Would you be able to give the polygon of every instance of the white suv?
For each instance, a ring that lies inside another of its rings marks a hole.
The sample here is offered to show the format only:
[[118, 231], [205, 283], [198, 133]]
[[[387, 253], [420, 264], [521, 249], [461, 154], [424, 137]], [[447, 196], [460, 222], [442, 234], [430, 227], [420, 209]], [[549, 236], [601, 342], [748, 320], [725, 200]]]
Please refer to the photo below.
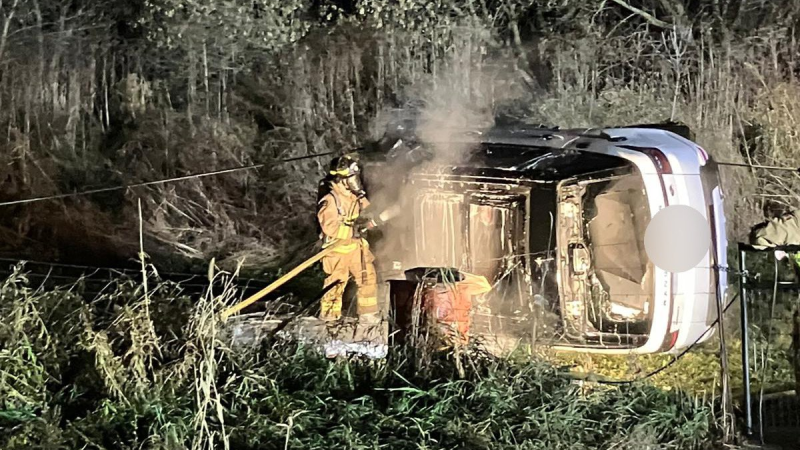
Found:
[[[403, 274], [408, 268], [445, 267], [485, 276], [495, 288], [473, 308], [472, 334], [494, 342], [543, 344], [564, 350], [606, 353], [646, 353], [675, 352], [709, 338], [716, 315], [716, 292], [726, 292], [726, 273], [714, 268], [726, 266], [726, 241], [723, 199], [716, 166], [705, 150], [686, 138], [658, 127], [642, 127], [578, 130], [516, 127], [491, 129], [478, 138], [449, 143], [463, 155], [458, 163], [436, 164], [435, 153], [443, 144], [424, 143], [406, 151], [415, 161], [402, 166], [402, 152], [391, 153], [366, 167], [368, 191], [379, 200], [403, 204], [406, 218], [390, 224], [375, 244], [380, 277], [388, 283], [391, 304], [407, 304], [399, 297], [413, 292]], [[668, 205], [688, 205], [702, 214], [711, 230], [712, 245], [700, 264], [684, 273], [670, 273], [655, 266], [647, 256], [643, 246], [645, 229], [656, 213]], [[430, 162], [423, 162], [426, 147]]]

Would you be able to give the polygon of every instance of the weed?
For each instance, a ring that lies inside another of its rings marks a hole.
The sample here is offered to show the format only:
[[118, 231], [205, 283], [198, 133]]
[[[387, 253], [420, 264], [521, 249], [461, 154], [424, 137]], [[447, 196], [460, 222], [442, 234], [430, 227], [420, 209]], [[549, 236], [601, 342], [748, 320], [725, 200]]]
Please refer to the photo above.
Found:
[[78, 289], [68, 287], [47, 291], [31, 288], [21, 267], [0, 285], [2, 321], [0, 332], [0, 444], [4, 448], [150, 448], [154, 449], [269, 448], [520, 448], [710, 448], [720, 436], [710, 404], [681, 392], [664, 391], [648, 385], [608, 388], [580, 386], [542, 360], [504, 361], [468, 348], [456, 354], [443, 351], [427, 353], [421, 366], [419, 348], [394, 348], [385, 361], [327, 360], [312, 348], [286, 341], [232, 351], [224, 341], [219, 313], [233, 298], [235, 273], [216, 273], [225, 287], [219, 292], [207, 292], [180, 315], [163, 313], [186, 308], [186, 299], [176, 294], [176, 286], [158, 280], [151, 269], [148, 295], [153, 314], [143, 307], [144, 292], [135, 280], [119, 279], [100, 296], [85, 304]]

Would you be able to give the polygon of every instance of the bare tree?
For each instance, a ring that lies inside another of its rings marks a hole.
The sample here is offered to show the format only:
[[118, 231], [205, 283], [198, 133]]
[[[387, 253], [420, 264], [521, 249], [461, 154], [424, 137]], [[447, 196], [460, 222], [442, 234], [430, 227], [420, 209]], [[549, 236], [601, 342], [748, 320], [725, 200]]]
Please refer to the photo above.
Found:
[[0, 12], [3, 18], [2, 35], [0, 35], [0, 61], [2, 63], [5, 52], [10, 27], [16, 11], [19, 0], [14, 0], [12, 4], [8, 7], [8, 11], [6, 13], [3, 0], [0, 0]]

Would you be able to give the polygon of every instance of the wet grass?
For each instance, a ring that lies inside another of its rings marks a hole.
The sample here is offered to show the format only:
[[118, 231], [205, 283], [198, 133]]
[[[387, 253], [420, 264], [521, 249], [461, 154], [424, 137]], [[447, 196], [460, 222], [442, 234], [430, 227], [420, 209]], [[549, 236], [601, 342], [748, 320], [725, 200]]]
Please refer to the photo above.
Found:
[[152, 279], [148, 291], [132, 280], [120, 279], [108, 286], [106, 293], [87, 303], [77, 286], [54, 290], [36, 290], [19, 270], [0, 285], [0, 448], [191, 449], [382, 448], [403, 449], [458, 448], [469, 449], [714, 448], [720, 438], [711, 404], [683, 392], [663, 390], [644, 384], [616, 388], [576, 383], [543, 361], [505, 361], [474, 351], [420, 355], [420, 349], [394, 348], [384, 361], [327, 360], [312, 349], [291, 343], [274, 342], [247, 349], [230, 349], [222, 336], [218, 313], [233, 297], [232, 275], [216, 273], [228, 288], [195, 299], [181, 294], [179, 286]]

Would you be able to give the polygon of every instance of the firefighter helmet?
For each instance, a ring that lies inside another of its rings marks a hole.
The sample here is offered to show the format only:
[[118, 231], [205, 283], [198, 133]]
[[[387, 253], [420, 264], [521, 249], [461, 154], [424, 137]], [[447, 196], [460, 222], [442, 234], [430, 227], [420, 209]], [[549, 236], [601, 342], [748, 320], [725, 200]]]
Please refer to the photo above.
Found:
[[330, 175], [343, 178], [347, 178], [359, 174], [360, 170], [358, 154], [354, 153], [349, 153], [333, 159], [330, 170]]
[[360, 169], [358, 155], [357, 153], [349, 153], [336, 158], [332, 161], [330, 173], [334, 180], [340, 181], [343, 180], [348, 189], [359, 198], [365, 197], [366, 194], [360, 176]]

